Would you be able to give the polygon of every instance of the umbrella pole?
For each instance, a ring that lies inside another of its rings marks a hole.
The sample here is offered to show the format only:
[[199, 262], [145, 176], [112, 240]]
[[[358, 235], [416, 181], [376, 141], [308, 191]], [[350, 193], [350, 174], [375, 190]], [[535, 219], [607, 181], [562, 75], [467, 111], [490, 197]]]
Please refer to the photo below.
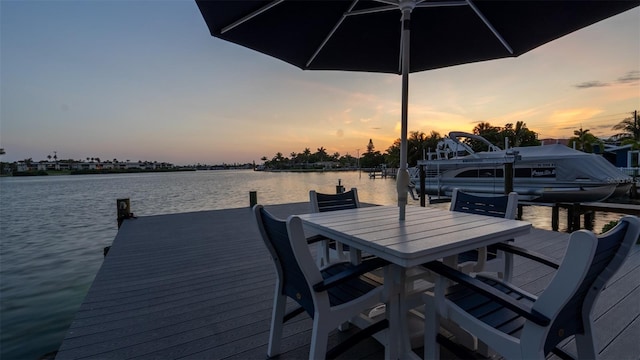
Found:
[[408, 193], [409, 177], [407, 166], [407, 152], [408, 98], [410, 43], [410, 17], [413, 6], [407, 6], [402, 8], [403, 15], [402, 22], [403, 29], [402, 34], [402, 77], [401, 132], [400, 163], [400, 167], [397, 176], [397, 188], [399, 212], [399, 220], [404, 222], [405, 218]]

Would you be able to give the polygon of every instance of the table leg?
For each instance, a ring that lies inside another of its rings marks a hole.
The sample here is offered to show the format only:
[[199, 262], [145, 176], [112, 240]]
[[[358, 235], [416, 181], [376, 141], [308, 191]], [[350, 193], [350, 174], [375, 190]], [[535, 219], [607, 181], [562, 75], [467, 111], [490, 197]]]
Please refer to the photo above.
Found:
[[349, 252], [350, 258], [350, 262], [353, 264], [359, 264], [363, 261], [362, 260], [361, 250], [351, 247]]
[[402, 359], [410, 359], [415, 357], [411, 347], [411, 337], [409, 323], [410, 310], [408, 302], [408, 297], [406, 283], [406, 268], [402, 267], [398, 267], [396, 274], [398, 277], [396, 280], [396, 285], [399, 290], [398, 294], [399, 320], [400, 331], [399, 332], [399, 352]]
[[387, 343], [385, 349], [385, 359], [399, 359], [399, 331], [400, 327], [399, 290], [396, 283], [397, 273], [400, 267], [394, 264], [391, 264], [384, 269], [384, 294], [387, 300], [386, 309], [387, 318], [389, 322], [389, 326], [387, 338]]
[[406, 268], [392, 264], [385, 268], [384, 277], [385, 294], [388, 300], [386, 308], [389, 324], [387, 343], [385, 350], [385, 359], [400, 359], [419, 358], [413, 352], [411, 348], [411, 341], [408, 318], [410, 309], [407, 300], [407, 294], [405, 293], [406, 283]]

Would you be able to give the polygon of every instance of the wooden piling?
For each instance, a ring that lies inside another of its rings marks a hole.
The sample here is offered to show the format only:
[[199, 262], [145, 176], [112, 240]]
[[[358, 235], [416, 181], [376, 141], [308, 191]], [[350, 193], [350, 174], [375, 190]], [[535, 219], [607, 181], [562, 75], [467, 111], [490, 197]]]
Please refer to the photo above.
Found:
[[580, 229], [580, 223], [581, 209], [579, 203], [575, 203], [571, 206], [567, 207], [567, 216], [568, 232], [572, 232]]
[[560, 205], [556, 204], [552, 207], [552, 230], [554, 231], [558, 231], [559, 229], [559, 206]]
[[508, 163], [504, 163], [504, 180], [505, 184], [504, 191], [505, 195], [507, 195], [511, 192], [513, 191], [513, 182], [514, 164], [511, 162], [506, 162]]
[[584, 212], [584, 228], [588, 230], [593, 231], [594, 229], [595, 211], [589, 210], [588, 210]]
[[336, 185], [336, 194], [341, 194], [345, 192], [345, 188], [341, 183], [341, 179], [338, 179], [338, 185]]
[[426, 205], [426, 197], [425, 186], [426, 178], [425, 165], [421, 164], [420, 167], [419, 177], [420, 179], [420, 206], [425, 207]]
[[125, 219], [131, 218], [133, 214], [131, 212], [130, 199], [128, 198], [120, 198], [122, 199], [117, 199], [117, 218], [118, 228], [120, 228], [122, 223]]
[[517, 215], [516, 219], [521, 220], [522, 220], [523, 212], [523, 206], [522, 204], [518, 204], [517, 209]]
[[250, 208], [253, 208], [257, 203], [257, 191], [250, 191], [249, 197], [250, 201]]

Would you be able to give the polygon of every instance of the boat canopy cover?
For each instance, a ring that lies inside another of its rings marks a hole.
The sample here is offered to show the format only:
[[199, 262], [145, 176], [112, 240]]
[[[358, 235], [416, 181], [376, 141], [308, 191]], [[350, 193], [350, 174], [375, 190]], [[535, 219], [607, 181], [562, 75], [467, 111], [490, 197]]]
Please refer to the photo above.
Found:
[[[560, 181], [573, 181], [581, 179], [597, 179], [608, 182], [627, 182], [632, 180], [631, 177], [623, 173], [601, 156], [593, 154], [581, 152], [560, 144], [526, 147], [516, 147], [509, 149], [509, 153], [516, 150], [520, 156], [528, 162], [534, 161], [538, 161], [542, 164], [547, 163], [552, 163], [556, 165], [556, 179]], [[487, 158], [485, 159], [505, 157], [508, 152], [504, 150], [499, 152], [485, 152], [475, 153], [475, 158]]]

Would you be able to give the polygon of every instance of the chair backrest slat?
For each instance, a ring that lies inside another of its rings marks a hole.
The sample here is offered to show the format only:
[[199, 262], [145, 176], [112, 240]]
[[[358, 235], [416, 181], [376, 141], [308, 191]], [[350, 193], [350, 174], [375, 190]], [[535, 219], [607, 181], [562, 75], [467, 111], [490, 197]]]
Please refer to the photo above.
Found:
[[[517, 206], [517, 194], [512, 195], [492, 196], [478, 196], [469, 194], [456, 189], [455, 188], [450, 208], [450, 210], [460, 212], [476, 214], [504, 218], [515, 218], [515, 210]], [[514, 198], [513, 201], [514, 205], [510, 205], [510, 198]]]
[[312, 190], [310, 193], [310, 198], [313, 212], [322, 212], [359, 208], [359, 202], [356, 189], [353, 188], [347, 192], [336, 194], [328, 194], [318, 193]]
[[283, 283], [283, 293], [297, 302], [313, 319], [314, 313], [314, 305], [310, 287], [309, 287], [303, 272], [299, 266], [289, 240], [286, 221], [275, 218], [260, 206], [259, 211], [260, 220], [259, 223], [266, 235], [263, 239], [271, 253], [273, 259], [279, 269], [278, 273]]
[[508, 197], [504, 196], [480, 197], [464, 193], [459, 191], [455, 203], [452, 203], [452, 211], [478, 214], [496, 217], [504, 217], [506, 209]]

